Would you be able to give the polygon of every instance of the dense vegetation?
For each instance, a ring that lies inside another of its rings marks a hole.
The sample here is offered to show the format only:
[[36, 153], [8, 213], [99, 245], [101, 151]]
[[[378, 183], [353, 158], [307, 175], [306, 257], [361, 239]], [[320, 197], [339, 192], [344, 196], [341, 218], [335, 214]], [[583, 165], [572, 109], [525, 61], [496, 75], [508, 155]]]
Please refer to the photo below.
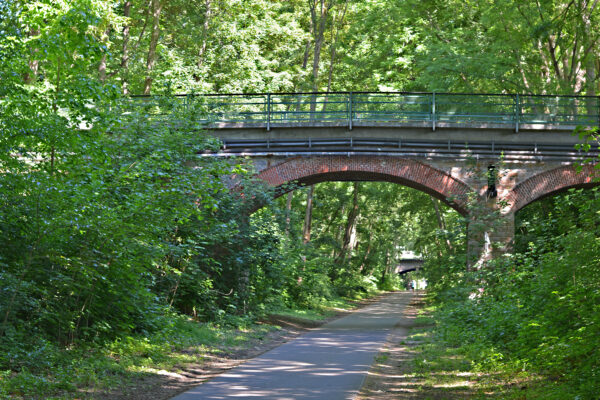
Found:
[[[478, 360], [495, 360], [548, 377], [566, 393], [591, 399], [598, 377], [598, 192], [577, 192], [534, 204], [520, 212], [516, 252], [488, 268], [466, 274], [463, 218], [424, 193], [384, 183], [328, 183], [295, 190], [274, 201], [271, 191], [251, 181], [252, 166], [244, 160], [228, 161], [196, 157], [197, 152], [220, 145], [207, 132], [198, 132], [184, 115], [175, 124], [152, 124], [142, 112], [124, 120], [117, 104], [120, 96], [130, 94], [337, 90], [383, 90], [552, 93], [596, 95], [599, 85], [600, 14], [593, 0], [494, 1], [488, 2], [392, 0], [361, 1], [323, 0], [120, 0], [7, 0], [0, 5], [0, 396], [75, 391], [72, 376], [90, 375], [95, 367], [74, 361], [101, 348], [118, 353], [129, 347], [145, 352], [168, 339], [181, 348], [202, 327], [247, 324], [256, 317], [280, 308], [317, 308], [328, 300], [402, 285], [392, 268], [402, 250], [413, 250], [425, 255], [432, 298], [439, 306], [440, 336], [450, 344], [467, 346]], [[229, 190], [223, 177], [233, 174], [243, 181], [244, 195]], [[265, 206], [248, 217], [252, 204], [244, 199], [253, 199]]]
[[[541, 200], [526, 207], [517, 214], [517, 238], [515, 252], [478, 271], [467, 273], [447, 255], [430, 259], [424, 274], [431, 275], [429, 293], [436, 308], [434, 315], [436, 319], [435, 339], [438, 347], [456, 347], [459, 354], [471, 363], [470, 371], [485, 373], [505, 373], [507, 379], [517, 383], [515, 398], [563, 399], [567, 398], [592, 399], [597, 398], [597, 385], [600, 368], [598, 363], [600, 339], [598, 312], [600, 301], [600, 261], [599, 230], [600, 191], [595, 190], [572, 190], [566, 194]], [[436, 279], [443, 273], [446, 279]]]

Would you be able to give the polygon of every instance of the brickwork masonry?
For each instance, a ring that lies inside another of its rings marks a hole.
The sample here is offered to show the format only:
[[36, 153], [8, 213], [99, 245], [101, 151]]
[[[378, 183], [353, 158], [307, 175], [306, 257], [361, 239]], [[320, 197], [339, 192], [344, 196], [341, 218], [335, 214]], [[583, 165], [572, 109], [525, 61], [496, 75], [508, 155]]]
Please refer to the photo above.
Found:
[[[488, 180], [486, 173], [491, 161], [453, 160], [431, 160], [404, 158], [389, 156], [350, 156], [333, 155], [329, 156], [309, 156], [252, 158], [258, 178], [277, 189], [289, 183], [308, 185], [326, 181], [384, 181], [405, 185], [428, 193], [442, 200], [472, 221], [469, 225], [469, 257], [472, 265], [511, 251], [514, 234], [514, 216], [517, 211], [536, 200], [571, 188], [595, 186], [599, 184], [598, 172], [593, 165], [585, 165], [579, 173], [572, 164], [561, 162], [526, 162], [495, 165], [498, 172], [496, 187], [498, 196], [492, 200], [486, 196]], [[495, 214], [493, 223], [469, 210], [487, 210]], [[480, 205], [472, 208], [473, 199]], [[284, 189], [277, 191], [278, 196], [285, 193]]]

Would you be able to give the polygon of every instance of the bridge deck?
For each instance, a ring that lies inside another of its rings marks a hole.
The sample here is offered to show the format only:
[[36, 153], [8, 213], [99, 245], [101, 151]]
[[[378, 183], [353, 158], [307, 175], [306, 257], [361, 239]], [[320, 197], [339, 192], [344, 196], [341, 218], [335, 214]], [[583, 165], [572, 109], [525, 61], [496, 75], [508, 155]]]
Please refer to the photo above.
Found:
[[183, 95], [163, 97], [135, 96], [128, 98], [123, 106], [124, 119], [141, 115], [151, 120], [173, 120], [173, 115], [180, 116], [199, 129], [208, 129], [223, 140], [224, 146], [220, 155], [265, 155], [297, 153], [347, 153], [354, 152], [402, 155], [421, 155], [431, 157], [462, 157], [470, 155], [496, 158], [502, 153], [506, 159], [570, 159], [597, 156], [597, 149], [583, 154], [573, 148], [580, 140], [572, 134], [576, 127], [600, 127], [600, 97], [588, 96], [543, 96], [506, 94], [394, 93], [344, 92], [340, 93], [246, 94], [216, 95]]

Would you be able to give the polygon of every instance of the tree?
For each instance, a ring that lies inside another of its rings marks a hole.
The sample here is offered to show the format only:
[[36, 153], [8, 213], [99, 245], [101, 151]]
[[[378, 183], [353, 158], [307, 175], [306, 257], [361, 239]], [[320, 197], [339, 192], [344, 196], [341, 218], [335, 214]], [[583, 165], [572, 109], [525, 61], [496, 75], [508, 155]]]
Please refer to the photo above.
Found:
[[156, 60], [156, 49], [158, 44], [160, 33], [160, 17], [163, 5], [160, 0], [151, 0], [149, 7], [149, 15], [151, 15], [152, 21], [151, 39], [149, 44], [146, 65], [146, 75], [143, 93], [146, 95], [150, 94], [153, 79], [152, 75]]

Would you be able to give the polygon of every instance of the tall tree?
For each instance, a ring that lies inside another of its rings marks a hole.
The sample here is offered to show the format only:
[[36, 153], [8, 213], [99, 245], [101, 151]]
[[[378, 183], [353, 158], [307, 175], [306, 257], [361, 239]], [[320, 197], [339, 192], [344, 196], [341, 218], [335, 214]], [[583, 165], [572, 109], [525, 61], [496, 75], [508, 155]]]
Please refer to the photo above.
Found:
[[341, 264], [345, 263], [349, 252], [352, 250], [353, 244], [353, 240], [355, 236], [357, 219], [359, 214], [359, 196], [360, 182], [353, 182], [353, 189], [352, 202], [349, 213], [347, 217], [344, 232], [343, 239], [340, 251], [336, 259], [336, 263]]
[[205, 0], [204, 7], [205, 7], [204, 14], [204, 20], [202, 25], [202, 29], [200, 46], [198, 51], [197, 64], [198, 68], [202, 68], [207, 47], [207, 42], [209, 33], [210, 21], [212, 17], [213, 10], [212, 7], [213, 7], [212, 0]]
[[[319, 73], [321, 56], [324, 40], [325, 31], [331, 8], [335, 5], [335, 0], [308, 0], [310, 10], [311, 22], [311, 30], [314, 36], [313, 38], [314, 42], [312, 72], [312, 91], [314, 92], [318, 91], [319, 85]], [[310, 111], [314, 111], [312, 107]]]
[[123, 24], [122, 35], [122, 46], [120, 67], [121, 69], [121, 79], [122, 91], [124, 95], [129, 94], [129, 47], [130, 36], [131, 20], [129, 20], [130, 16], [132, 1], [130, 0], [124, 0], [123, 7], [123, 16], [128, 20]]
[[312, 219], [313, 211], [313, 205], [314, 185], [311, 185], [307, 193], [306, 206], [303, 233], [303, 241], [305, 244], [309, 242], [311, 238]]
[[292, 190], [287, 194], [286, 201], [286, 205], [285, 210], [286, 208], [285, 217], [285, 230], [286, 236], [289, 234], [290, 230], [291, 223], [292, 203], [294, 191]]
[[[30, 53], [28, 65], [29, 65], [29, 70], [26, 71], [24, 78], [24, 82], [27, 84], [31, 84], [37, 79], [39, 67], [39, 62], [38, 55], [39, 49], [35, 48], [30, 49]], [[28, 34], [33, 37], [34, 37], [40, 34], [40, 30], [36, 28], [32, 28]]]
[[151, 8], [152, 25], [151, 36], [149, 44], [146, 62], [146, 75], [143, 92], [146, 95], [150, 94], [153, 80], [153, 73], [156, 61], [156, 51], [160, 35], [160, 17], [163, 5], [161, 0], [151, 0], [149, 7]]

